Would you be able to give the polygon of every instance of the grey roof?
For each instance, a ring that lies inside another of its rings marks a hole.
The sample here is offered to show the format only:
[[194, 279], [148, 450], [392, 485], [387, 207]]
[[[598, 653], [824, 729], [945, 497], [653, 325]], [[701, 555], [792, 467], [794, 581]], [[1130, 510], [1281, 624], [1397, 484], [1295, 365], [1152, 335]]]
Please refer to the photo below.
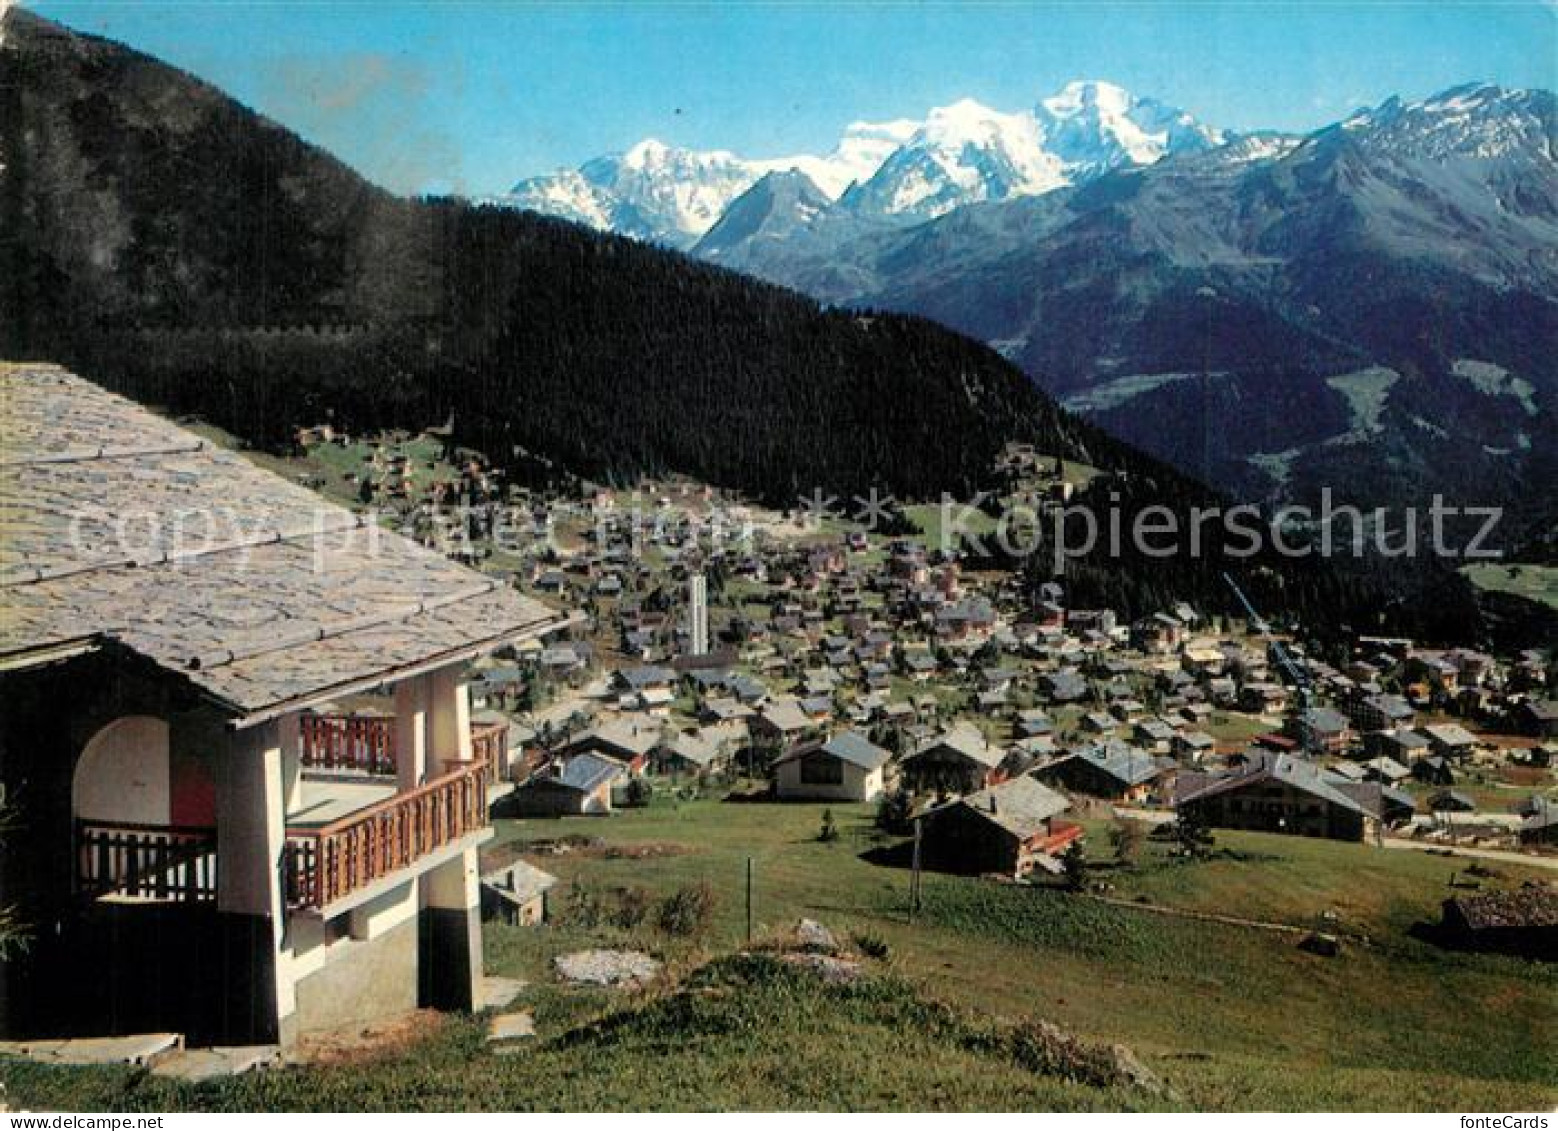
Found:
[[436, 663], [447, 663], [560, 626], [564, 616], [501, 584], [378, 526], [79, 377], [47, 365], [0, 365], [0, 402], [6, 406], [0, 449], [0, 661], [19, 667], [66, 643], [113, 640], [182, 675], [235, 713], [253, 715], [297, 707]]
[[978, 730], [970, 725], [959, 724], [944, 733], [934, 737], [909, 757], [916, 758], [939, 749], [951, 750], [987, 768], [993, 768], [999, 764], [1003, 756], [1001, 752], [991, 747]]
[[855, 731], [846, 731], [832, 737], [822, 748], [824, 752], [867, 770], [873, 770], [886, 763], [891, 757], [890, 752], [870, 741]]
[[497, 891], [514, 903], [522, 904], [530, 901], [556, 885], [558, 881], [556, 877], [523, 860], [516, 860], [503, 868], [482, 876], [482, 883]]
[[974, 813], [1023, 840], [1046, 831], [1046, 821], [1067, 809], [1069, 803], [1065, 797], [1029, 776], [1021, 775], [1010, 780], [965, 796], [931, 813], [938, 812], [956, 806]]
[[581, 792], [590, 792], [602, 784], [626, 773], [624, 766], [613, 759], [587, 752], [570, 758], [556, 779], [564, 785]]
[[1178, 797], [1178, 804], [1200, 800], [1270, 780], [1283, 784], [1354, 812], [1363, 812], [1362, 807], [1333, 784], [1314, 762], [1287, 754], [1266, 754], [1252, 753], [1252, 760], [1243, 770], [1213, 779], [1203, 789]]
[[1101, 743], [1091, 744], [1075, 751], [1070, 757], [1088, 764], [1127, 786], [1139, 785], [1153, 780], [1161, 774], [1161, 767], [1150, 754], [1126, 743], [1114, 739]]

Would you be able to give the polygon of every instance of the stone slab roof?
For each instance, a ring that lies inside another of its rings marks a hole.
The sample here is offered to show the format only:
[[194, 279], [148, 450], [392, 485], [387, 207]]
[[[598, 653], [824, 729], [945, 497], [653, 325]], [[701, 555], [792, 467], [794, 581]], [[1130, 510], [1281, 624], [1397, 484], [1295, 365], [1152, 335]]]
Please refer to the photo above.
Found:
[[0, 365], [0, 665], [25, 666], [29, 654], [88, 638], [113, 640], [188, 679], [239, 715], [260, 714], [560, 628], [563, 615], [403, 537], [383, 529], [116, 395], [52, 365]]

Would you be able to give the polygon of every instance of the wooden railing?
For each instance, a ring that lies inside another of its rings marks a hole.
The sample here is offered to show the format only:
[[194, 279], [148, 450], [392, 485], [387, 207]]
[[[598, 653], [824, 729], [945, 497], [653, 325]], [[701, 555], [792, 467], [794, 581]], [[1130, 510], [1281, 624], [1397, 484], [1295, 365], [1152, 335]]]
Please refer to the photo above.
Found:
[[394, 745], [394, 721], [392, 717], [372, 716], [317, 715], [305, 713], [300, 718], [299, 733], [301, 765], [306, 769], [347, 770], [372, 775], [394, 776], [396, 772]]
[[321, 909], [362, 888], [393, 873], [487, 825], [488, 816], [486, 788], [490, 773], [485, 763], [478, 761], [318, 829], [288, 828], [285, 861], [286, 896], [291, 906]]
[[501, 722], [478, 722], [471, 725], [471, 739], [473, 760], [488, 766], [488, 782], [503, 781], [507, 776], [508, 724]]
[[188, 902], [214, 900], [217, 892], [216, 834], [214, 828], [147, 825], [82, 821], [77, 826], [77, 885], [80, 892], [94, 898], [110, 895], [142, 899]]

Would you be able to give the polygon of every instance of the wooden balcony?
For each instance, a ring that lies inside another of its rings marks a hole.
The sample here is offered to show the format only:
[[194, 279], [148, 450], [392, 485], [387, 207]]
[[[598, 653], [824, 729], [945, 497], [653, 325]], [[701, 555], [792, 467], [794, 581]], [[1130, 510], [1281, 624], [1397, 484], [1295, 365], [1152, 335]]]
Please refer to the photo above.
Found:
[[478, 722], [471, 725], [471, 736], [473, 760], [488, 766], [488, 781], [495, 783], [505, 780], [507, 775], [508, 724], [501, 722]]
[[215, 900], [217, 892], [216, 834], [214, 828], [162, 826], [82, 821], [77, 824], [77, 891], [90, 898], [131, 901], [200, 902]]
[[[351, 773], [370, 776], [396, 776], [394, 741], [395, 720], [393, 716], [316, 715], [303, 714], [299, 727], [300, 761], [305, 770]], [[489, 766], [489, 782], [501, 781], [505, 777], [508, 735], [508, 725], [502, 722], [477, 722], [470, 727], [474, 759]]]
[[301, 716], [299, 726], [300, 758], [303, 768], [313, 770], [345, 771], [371, 775], [394, 776], [396, 772], [394, 745], [394, 717], [380, 716], [317, 715], [305, 713]]
[[412, 790], [398, 794], [317, 828], [288, 827], [284, 874], [287, 903], [294, 908], [321, 910], [488, 826], [487, 787], [490, 772], [487, 763], [477, 760]]

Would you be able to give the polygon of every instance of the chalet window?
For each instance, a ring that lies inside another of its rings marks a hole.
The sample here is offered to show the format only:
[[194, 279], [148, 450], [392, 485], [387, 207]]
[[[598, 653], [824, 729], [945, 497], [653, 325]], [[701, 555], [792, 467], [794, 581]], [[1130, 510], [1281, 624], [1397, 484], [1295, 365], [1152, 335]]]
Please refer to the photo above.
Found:
[[843, 783], [842, 763], [834, 758], [811, 756], [802, 759], [800, 769], [801, 783], [811, 785], [838, 785]]

